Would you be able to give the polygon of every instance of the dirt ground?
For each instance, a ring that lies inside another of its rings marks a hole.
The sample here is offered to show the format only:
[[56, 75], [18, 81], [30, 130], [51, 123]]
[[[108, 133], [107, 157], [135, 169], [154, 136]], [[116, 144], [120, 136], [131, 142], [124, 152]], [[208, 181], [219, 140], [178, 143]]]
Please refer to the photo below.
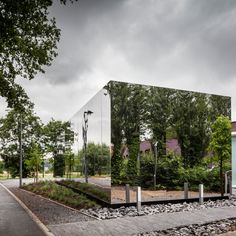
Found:
[[[162, 200], [179, 199], [183, 199], [184, 197], [184, 191], [173, 191], [159, 190], [155, 191], [147, 190], [142, 190], [141, 194], [142, 198], [142, 201], [155, 201]], [[111, 197], [112, 203], [121, 203], [125, 202], [125, 187], [119, 187], [121, 186], [117, 187], [112, 187], [111, 190]], [[130, 201], [135, 203], [136, 199], [136, 189], [134, 188], [130, 188]], [[189, 191], [188, 193], [188, 197], [191, 198], [195, 198], [199, 197], [199, 192]], [[204, 192], [204, 197], [216, 196], [220, 196], [220, 193], [208, 192]]]

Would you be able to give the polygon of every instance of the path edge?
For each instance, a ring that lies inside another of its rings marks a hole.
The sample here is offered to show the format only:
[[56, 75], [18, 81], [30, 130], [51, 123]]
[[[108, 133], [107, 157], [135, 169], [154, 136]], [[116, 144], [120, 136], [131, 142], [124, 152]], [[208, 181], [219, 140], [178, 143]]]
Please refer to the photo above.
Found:
[[45, 234], [47, 236], [55, 236], [40, 220], [24, 203], [15, 195], [5, 186], [1, 183], [0, 182], [0, 186], [1, 186], [16, 200], [27, 213], [31, 218]]
[[36, 195], [36, 196], [49, 201], [60, 206], [67, 208], [71, 210], [76, 211], [81, 214], [94, 219], [97, 220], [101, 220], [101, 219], [92, 215], [86, 214], [88, 213], [81, 212], [81, 211], [77, 209], [66, 205], [62, 203], [49, 198], [47, 198], [39, 194], [37, 194], [33, 192], [23, 189], [19, 189], [22, 191], [24, 191], [28, 193], [29, 194]]

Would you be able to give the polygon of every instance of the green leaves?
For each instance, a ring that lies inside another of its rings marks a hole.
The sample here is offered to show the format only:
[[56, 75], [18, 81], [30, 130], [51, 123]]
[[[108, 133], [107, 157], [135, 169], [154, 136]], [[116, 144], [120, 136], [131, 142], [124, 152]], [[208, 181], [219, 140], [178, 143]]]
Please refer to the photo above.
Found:
[[223, 162], [228, 162], [230, 161], [231, 153], [231, 122], [229, 118], [222, 115], [220, 115], [212, 125], [212, 131], [211, 140], [209, 146], [209, 150], [213, 151], [214, 153], [218, 158], [220, 170], [221, 195], [223, 196], [223, 191], [224, 193], [223, 186]]
[[[41, 136], [42, 130], [41, 128], [42, 124], [39, 118], [35, 115], [33, 111], [33, 107], [27, 106], [24, 111], [20, 112], [16, 109], [11, 109], [5, 117], [0, 119], [0, 153], [3, 159], [4, 159], [5, 167], [9, 170], [13, 177], [18, 175], [19, 169], [19, 151], [20, 133], [22, 133], [23, 146], [24, 155], [24, 159], [28, 158], [31, 151], [32, 146], [35, 144], [42, 145], [41, 140]], [[25, 165], [23, 165], [23, 175], [26, 176], [30, 170], [27, 170]], [[20, 128], [20, 123], [22, 123], [22, 131]]]
[[[28, 97], [21, 86], [15, 83], [16, 76], [28, 79], [33, 79], [38, 72], [44, 73], [44, 66], [49, 66], [54, 58], [57, 56], [57, 47], [60, 37], [60, 29], [57, 28], [55, 18], [49, 16], [49, 8], [53, 2], [52, 0], [26, 0], [16, 1], [2, 0], [0, 3], [0, 79], [0, 96], [5, 97], [9, 107], [14, 108], [21, 105], [22, 101], [28, 100]], [[61, 4], [66, 4], [67, 0], [61, 0]]]
[[218, 157], [218, 158], [229, 159], [231, 154], [231, 122], [228, 117], [226, 117], [222, 115], [223, 116], [219, 116], [212, 126], [212, 132], [211, 139], [209, 147], [209, 149], [213, 151]]

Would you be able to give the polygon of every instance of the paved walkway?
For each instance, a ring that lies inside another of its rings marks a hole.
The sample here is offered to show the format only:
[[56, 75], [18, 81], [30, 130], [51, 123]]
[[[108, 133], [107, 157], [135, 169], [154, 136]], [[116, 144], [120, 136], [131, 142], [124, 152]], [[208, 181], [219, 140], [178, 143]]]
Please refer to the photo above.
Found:
[[31, 218], [26, 212], [19, 204], [0, 184], [0, 235], [3, 236], [33, 236], [31, 235], [38, 236], [45, 236], [45, 235], [38, 226]]
[[73, 236], [90, 236], [97, 235], [95, 236], [118, 235], [123, 236], [160, 230], [164, 230], [170, 228], [187, 225], [194, 224], [202, 224], [214, 221], [230, 218], [236, 218], [236, 207], [232, 207], [228, 208], [216, 208], [200, 210], [197, 210], [193, 212], [164, 213], [151, 216], [128, 217], [123, 218], [100, 221], [81, 222], [71, 223], [56, 225], [50, 225], [49, 227], [55, 235], [60, 236], [64, 236], [68, 235]]

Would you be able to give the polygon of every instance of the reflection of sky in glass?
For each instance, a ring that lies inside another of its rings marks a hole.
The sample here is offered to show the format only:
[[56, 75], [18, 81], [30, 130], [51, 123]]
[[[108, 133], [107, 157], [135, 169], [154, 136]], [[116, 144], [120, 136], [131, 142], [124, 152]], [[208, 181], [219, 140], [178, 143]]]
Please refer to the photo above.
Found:
[[106, 89], [102, 89], [85, 105], [71, 118], [72, 127], [75, 133], [75, 141], [73, 147], [75, 153], [83, 148], [82, 125], [84, 125], [84, 112], [89, 110], [93, 112], [91, 115], [88, 115], [88, 124], [87, 139], [87, 143], [94, 142], [92, 143], [99, 144], [103, 143], [110, 147], [110, 136], [111, 129], [110, 120], [110, 96]]

